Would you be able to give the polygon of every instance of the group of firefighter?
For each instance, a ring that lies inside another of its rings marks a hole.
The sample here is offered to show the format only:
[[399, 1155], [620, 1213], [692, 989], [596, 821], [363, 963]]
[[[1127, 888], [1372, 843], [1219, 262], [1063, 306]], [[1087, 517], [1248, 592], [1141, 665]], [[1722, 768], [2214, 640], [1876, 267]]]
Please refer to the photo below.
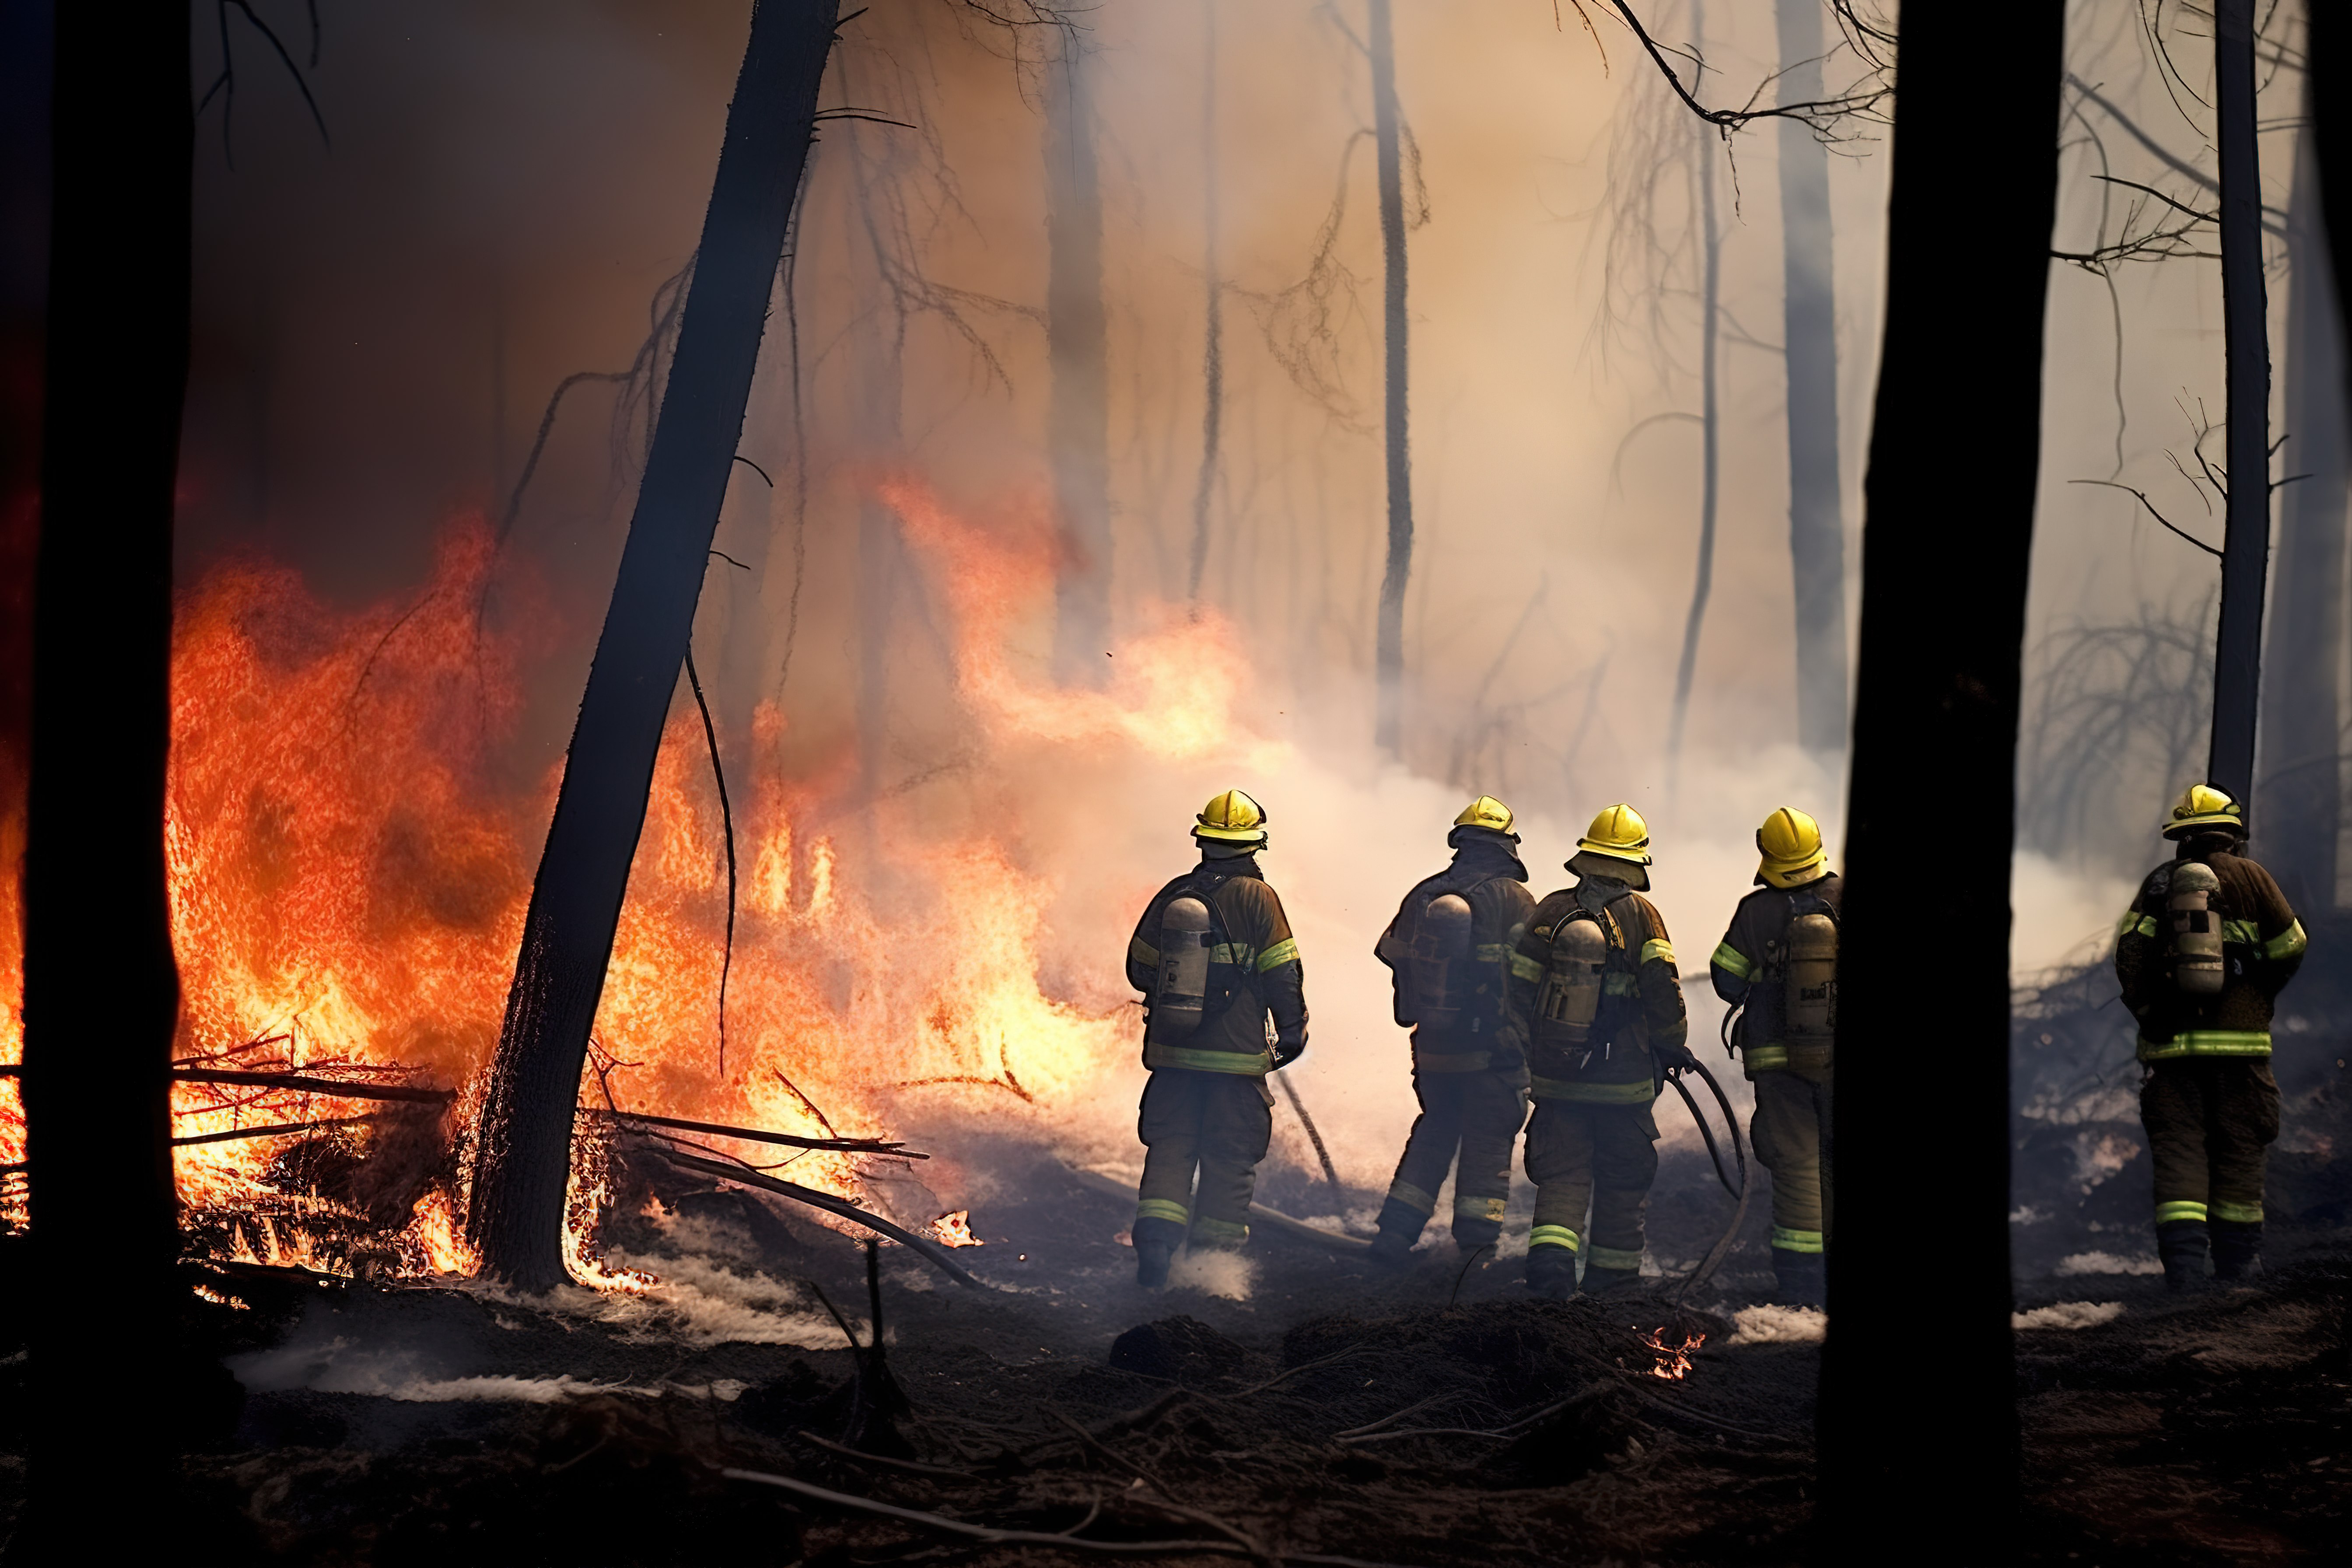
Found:
[[[1453, 863], [1411, 889], [1374, 950], [1393, 978], [1395, 1022], [1410, 1030], [1417, 1116], [1378, 1218], [1373, 1263], [1406, 1267], [1453, 1172], [1452, 1237], [1465, 1257], [1499, 1242], [1517, 1140], [1536, 1197], [1524, 1268], [1530, 1292], [1553, 1299], [1619, 1289], [1641, 1278], [1647, 1197], [1658, 1167], [1654, 1105], [1670, 1078], [1696, 1069], [1675, 947], [1650, 891], [1651, 838], [1641, 814], [1623, 803], [1600, 812], [1565, 864], [1573, 883], [1536, 900], [1509, 807], [1483, 794], [1455, 817], [1446, 839]], [[2179, 853], [2149, 874], [2119, 925], [2115, 960], [2125, 1005], [2137, 1022], [2143, 1118], [2154, 1159], [2156, 1239], [2168, 1284], [2248, 1278], [2260, 1268], [2264, 1158], [2280, 1123], [2268, 1033], [2275, 997], [2301, 963], [2306, 937], [2275, 880], [2246, 855], [2243, 810], [2227, 793], [2202, 784], [2185, 791], [2161, 830]], [[1212, 798], [1191, 830], [1202, 858], [1150, 900], [1129, 942], [1128, 978], [1147, 998], [1139, 1137], [1147, 1151], [1132, 1237], [1140, 1284], [1162, 1286], [1180, 1249], [1236, 1249], [1246, 1241], [1256, 1166], [1269, 1150], [1273, 1098], [1265, 1080], [1306, 1051], [1308, 1021], [1298, 945], [1256, 858], [1269, 845], [1265, 810], [1238, 788]], [[1780, 806], [1757, 829], [1758, 871], [1708, 962], [1711, 984], [1734, 1012], [1725, 1038], [1754, 1089], [1751, 1147], [1771, 1175], [1773, 1300], [1822, 1307], [1832, 1226], [1832, 1110], [1843, 890], [1813, 816]]]

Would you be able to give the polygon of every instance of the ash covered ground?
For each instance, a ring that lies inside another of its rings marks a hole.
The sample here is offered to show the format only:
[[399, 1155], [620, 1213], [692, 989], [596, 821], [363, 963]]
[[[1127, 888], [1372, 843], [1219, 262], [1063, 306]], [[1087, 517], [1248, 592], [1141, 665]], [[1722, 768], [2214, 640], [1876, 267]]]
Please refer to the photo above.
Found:
[[[1123, 1236], [1132, 1206], [1032, 1145], [942, 1149], [995, 1177], [971, 1222], [986, 1245], [956, 1253], [982, 1288], [960, 1287], [901, 1247], [878, 1253], [885, 1355], [853, 1354], [835, 1319], [869, 1340], [867, 1256], [856, 1243], [742, 1191], [662, 1181], [664, 1204], [614, 1221], [612, 1259], [661, 1277], [649, 1291], [518, 1301], [480, 1288], [325, 1283], [288, 1271], [215, 1269], [210, 1286], [247, 1307], [204, 1306], [204, 1331], [241, 1386], [185, 1468], [190, 1531], [229, 1560], [351, 1563], [1073, 1562], [1066, 1548], [968, 1537], [723, 1473], [754, 1471], [986, 1530], [1179, 1542], [1161, 1561], [1265, 1556], [1398, 1563], [1800, 1562], [1806, 1556], [1816, 1488], [1811, 1437], [1819, 1321], [1754, 1303], [1767, 1289], [1763, 1192], [1717, 1284], [1678, 1309], [1666, 1276], [1643, 1293], [1559, 1303], [1528, 1299], [1515, 1258], [1464, 1259], [1433, 1232], [1417, 1268], [1399, 1277], [1280, 1234], [1260, 1233], [1244, 1268], [1183, 1266], [1167, 1291], [1138, 1289]], [[2352, 1480], [2340, 1436], [2351, 1379], [2345, 1303], [2352, 1259], [2331, 1216], [2279, 1226], [2273, 1271], [2258, 1287], [2172, 1299], [2142, 1266], [2136, 1233], [2106, 1260], [2076, 1251], [2021, 1285], [2018, 1386], [2026, 1439], [2029, 1562], [2098, 1563], [2338, 1561]], [[1654, 1199], [1653, 1254], [1684, 1268], [1713, 1241], [1731, 1211], [1705, 1161], [1670, 1154]], [[1331, 1205], [1305, 1175], [1271, 1171], [1264, 1195], [1298, 1213]], [[1683, 1381], [1657, 1379], [1653, 1348], [1703, 1334]], [[1885, 1327], [1886, 1375], [1936, 1350]], [[24, 1468], [0, 1460], [5, 1508], [21, 1506]]]

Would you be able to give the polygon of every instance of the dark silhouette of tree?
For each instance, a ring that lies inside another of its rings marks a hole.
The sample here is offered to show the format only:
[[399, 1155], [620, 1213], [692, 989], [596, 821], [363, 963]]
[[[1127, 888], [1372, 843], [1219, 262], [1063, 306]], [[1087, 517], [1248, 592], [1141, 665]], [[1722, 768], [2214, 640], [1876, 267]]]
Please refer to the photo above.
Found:
[[[1832, 237], [1826, 147], [1803, 121], [1785, 117], [1779, 123], [1779, 183], [1783, 236], [1786, 423], [1790, 472], [1790, 543], [1794, 590], [1798, 741], [1806, 750], [1824, 759], [1838, 756], [1845, 746], [1848, 679]], [[1819, 0], [1775, 0], [1783, 104], [1818, 101], [1822, 99], [1823, 39]]]
[[1368, 53], [1370, 66], [1383, 267], [1384, 450], [1387, 504], [1387, 543], [1376, 625], [1376, 744], [1392, 756], [1400, 755], [1403, 666], [1403, 612], [1412, 563], [1412, 523], [1408, 416], [1409, 413], [1406, 218], [1402, 185], [1402, 152], [1390, 0], [1368, 0]]
[[467, 1227], [487, 1271], [528, 1290], [545, 1290], [564, 1279], [561, 1238], [577, 1090], [667, 713], [685, 655], [793, 209], [816, 115], [816, 98], [837, 16], [837, 0], [758, 0], [702, 234], [629, 531], [537, 876], [478, 1132]]
[[1102, 289], [1102, 217], [1097, 175], [1092, 64], [1081, 28], [1066, 23], [1051, 30], [1043, 71], [1049, 259], [1046, 328], [1051, 374], [1047, 435], [1063, 545], [1056, 595], [1055, 663], [1061, 679], [1092, 684], [1104, 679], [1109, 633], [1112, 543], [1108, 498], [1107, 325]]
[[1193, 498], [1188, 600], [1197, 613], [1209, 550], [1211, 505], [1219, 463], [1223, 403], [1223, 287], [1220, 273], [1219, 172], [1217, 155], [1217, 0], [1202, 0], [1203, 16], [1202, 130], [1204, 317], [1202, 448]]
[[175, 1205], [169, 1141], [169, 1064], [180, 996], [167, 906], [164, 845], [174, 492], [190, 331], [192, 114], [187, 16], [65, 4], [55, 7], [50, 248], [25, 897], [23, 1076], [35, 1279], [16, 1281], [30, 1320], [29, 1507], [10, 1555], [24, 1563], [162, 1555], [175, 1526], [163, 1504], [182, 1393], [173, 1386]]
[[[2006, 1563], [2019, 1487], [2009, 1267], [2009, 886], [2023, 630], [2040, 446], [2044, 306], [2053, 218], [2065, 6], [2058, 0], [2008, 6], [1996, 27], [1969, 6], [1908, 5], [1902, 16], [1889, 215], [1884, 341], [1866, 482], [1859, 663], [1852, 746], [1840, 1030], [1848, 1040], [1903, 1039], [1903, 1049], [1843, 1053], [1833, 1129], [1840, 1213], [1820, 1416], [1824, 1561], [1876, 1562], [1894, 1540], [1924, 1563]], [[1951, 192], [1980, 193], [1962, 279], [1949, 247]], [[1952, 410], [1967, 409], [1972, 436], [1967, 483], [1953, 482]], [[1936, 1347], [1887, 1375], [1886, 1335]], [[1932, 1163], [1921, 1163], [1922, 1117], [1933, 1119]]]
[[[1678, 659], [1666, 746], [1667, 784], [1670, 796], [1675, 784], [1704, 620], [1711, 593], [1719, 501], [1720, 457], [1719, 346], [1721, 321], [1720, 282], [1722, 244], [1715, 185], [1715, 147], [1702, 146], [1696, 160], [1699, 254], [1701, 492], [1700, 522], [1692, 594]], [[1706, 28], [1705, 0], [1691, 0], [1691, 46], [1695, 55], [1703, 50]], [[1693, 66], [1693, 88], [1704, 89], [1703, 65]]]

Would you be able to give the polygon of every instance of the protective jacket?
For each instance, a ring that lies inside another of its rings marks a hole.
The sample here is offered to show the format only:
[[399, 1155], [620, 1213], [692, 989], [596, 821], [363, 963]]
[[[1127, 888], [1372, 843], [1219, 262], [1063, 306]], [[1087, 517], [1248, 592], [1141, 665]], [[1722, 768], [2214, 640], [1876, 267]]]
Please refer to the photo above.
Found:
[[[1663, 1083], [1653, 1047], [1684, 1045], [1688, 1027], [1675, 952], [1663, 917], [1648, 900], [1618, 881], [1589, 875], [1572, 888], [1553, 892], [1538, 904], [1512, 952], [1508, 1000], [1509, 1015], [1527, 1040], [1533, 1097], [1538, 1101], [1641, 1106], [1645, 1111]], [[1549, 1044], [1536, 1021], [1556, 928], [1582, 910], [1598, 919], [1609, 942], [1601, 1000], [1587, 1047], [1572, 1052]]]
[[[1525, 1063], [1526, 1037], [1507, 1005], [1511, 957], [1535, 906], [1524, 885], [1528, 873], [1507, 837], [1465, 829], [1451, 867], [1416, 885], [1405, 897], [1396, 915], [1375, 946], [1375, 956], [1393, 973], [1393, 1016], [1398, 1026], [1413, 1027], [1413, 1062], [1418, 1072], [1458, 1072], [1518, 1068]], [[1476, 973], [1455, 1021], [1443, 1028], [1416, 1016], [1416, 988], [1411, 956], [1422, 916], [1432, 901], [1449, 893], [1462, 897], [1471, 910], [1470, 952]]]
[[1263, 1077], [1274, 1060], [1265, 1035], [1268, 1015], [1286, 1036], [1304, 1029], [1307, 1020], [1299, 953], [1280, 900], [1264, 879], [1253, 855], [1203, 858], [1197, 867], [1165, 885], [1149, 903], [1130, 941], [1127, 967], [1129, 983], [1149, 1000], [1157, 983], [1160, 954], [1158, 944], [1165, 908], [1174, 900], [1190, 894], [1210, 906], [1212, 931], [1206, 1012], [1199, 1027], [1181, 1047], [1147, 1042], [1143, 1058], [1148, 1068], [1176, 1068]]
[[[2271, 1053], [2270, 1026], [2276, 996], [2299, 968], [2308, 940], [2276, 881], [2259, 863], [2231, 851], [2216, 850], [2168, 861], [2150, 873], [2118, 925], [2115, 963], [2125, 1005], [2138, 1022], [2138, 1058], [2146, 1063], [2195, 1057], [2267, 1058]], [[2219, 994], [2192, 996], [2175, 989], [2168, 971], [2170, 883], [2175, 869], [2193, 860], [2210, 868], [2220, 885], [2209, 906], [2222, 928], [2224, 979]]]
[[1842, 914], [1843, 879], [1834, 873], [1826, 874], [1794, 888], [1759, 887], [1741, 900], [1724, 938], [1710, 958], [1710, 977], [1716, 992], [1726, 1003], [1744, 1006], [1737, 1037], [1748, 1076], [1771, 1070], [1823, 1068], [1831, 1066], [1831, 1047], [1810, 1042], [1791, 1047], [1784, 1038], [1787, 931], [1793, 919], [1824, 905], [1833, 919]]

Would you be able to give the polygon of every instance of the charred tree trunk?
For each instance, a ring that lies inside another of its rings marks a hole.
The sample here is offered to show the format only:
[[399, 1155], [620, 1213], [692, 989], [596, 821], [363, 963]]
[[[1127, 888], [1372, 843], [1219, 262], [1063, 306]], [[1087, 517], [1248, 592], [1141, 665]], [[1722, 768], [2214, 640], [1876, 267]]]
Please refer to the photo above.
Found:
[[2209, 780], [2243, 801], [2252, 788], [2263, 607], [2267, 571], [2270, 513], [2268, 432], [2269, 366], [2266, 294], [2263, 268], [2252, 0], [2215, 0], [2216, 135], [2220, 170], [2220, 216], [2225, 352], [2227, 503]]
[[[1718, 372], [1720, 241], [1715, 195], [1714, 130], [1701, 132], [1696, 179], [1701, 252], [1700, 305], [1702, 480], [1699, 537], [1693, 591], [1678, 661], [1667, 745], [1667, 779], [1670, 799], [1676, 781], [1698, 648], [1710, 594], [1718, 510], [1720, 436]], [[1706, 18], [1703, 0], [1692, 0], [1692, 51], [1703, 56]], [[1704, 64], [1694, 67], [1693, 92], [1703, 91]]]
[[[2352, 300], [2352, 16], [2342, 6], [2322, 4], [2308, 6], [2306, 45], [2312, 143], [2315, 158], [2318, 197], [2336, 301]], [[2339, 347], [2345, 349], [2346, 409], [2352, 417], [2352, 347], [2342, 339], [2343, 322], [2339, 317]]]
[[[1854, 1050], [1841, 1060], [1834, 1127], [1841, 1223], [1832, 1256], [1832, 1312], [1820, 1415], [1826, 1562], [1877, 1562], [1892, 1540], [1927, 1563], [2005, 1563], [2018, 1493], [2009, 1257], [2009, 886], [2022, 638], [2038, 467], [2045, 294], [2055, 199], [2063, 16], [2062, 0], [2011, 6], [1995, 28], [1969, 7], [1912, 5], [1902, 17], [1889, 218], [1884, 345], [1867, 477], [1859, 677], [1853, 738], [1839, 1030], [1851, 1040], [1903, 1039], [1900, 1051]], [[1968, 856], [1966, 900], [1937, 923], [1932, 982], [1919, 973], [1920, 903], [1953, 885], [1956, 852]], [[1949, 203], [1959, 189], [1985, 194], [1972, 213], [1965, 288], [1954, 288]], [[1885, 1374], [1885, 1337], [1898, 1328], [1937, 1352]], [[1965, 455], [1950, 445], [1954, 408], [1975, 422]]]
[[1222, 289], [1219, 268], [1220, 237], [1217, 95], [1216, 0], [1202, 0], [1204, 25], [1203, 96], [1202, 110], [1204, 317], [1202, 449], [1193, 502], [1188, 600], [1198, 613], [1210, 542], [1210, 515], [1221, 446], [1223, 389], [1222, 353]]
[[2343, 775], [2338, 716], [2345, 637], [2347, 415], [2342, 321], [2322, 217], [2315, 150], [2308, 129], [2300, 137], [2287, 227], [2290, 288], [2285, 402], [2288, 465], [2305, 478], [2284, 489], [2280, 515], [2277, 605], [2268, 628], [2260, 738], [2263, 777], [2255, 800], [2255, 823], [2266, 864], [2273, 867], [2296, 909], [2323, 910], [2335, 907]]
[[1048, 434], [1063, 549], [1057, 581], [1055, 663], [1061, 679], [1093, 684], [1104, 679], [1110, 631], [1111, 536], [1108, 499], [1107, 326], [1102, 290], [1102, 234], [1089, 62], [1076, 27], [1066, 25], [1057, 29], [1055, 51], [1048, 63], [1045, 93], [1049, 261], [1047, 330], [1051, 380]]
[[533, 892], [480, 1125], [468, 1227], [487, 1271], [530, 1291], [563, 1281], [561, 1239], [575, 1100], [663, 730], [683, 659], [737, 441], [837, 12], [837, 0], [758, 0], [669, 374], [614, 593], [584, 695]]
[[1413, 540], [1408, 419], [1409, 412], [1406, 223], [1402, 197], [1402, 141], [1390, 0], [1368, 0], [1370, 58], [1373, 93], [1379, 206], [1383, 252], [1384, 414], [1387, 545], [1376, 623], [1376, 744], [1391, 756], [1400, 756], [1403, 666], [1402, 623]]
[[[1790, 117], [1780, 121], [1779, 176], [1784, 257], [1784, 331], [1790, 487], [1790, 542], [1794, 588], [1798, 741], [1806, 751], [1825, 760], [1843, 754], [1846, 742], [1848, 663], [1845, 614], [1832, 234], [1826, 148], [1802, 121]], [[1776, 0], [1783, 103], [1815, 101], [1822, 98], [1822, 31], [1818, 0]]]
[[31, 1233], [42, 1286], [28, 1288], [31, 1390], [29, 1511], [11, 1555], [25, 1562], [163, 1553], [172, 1428], [184, 1414], [169, 1376], [176, 1315], [170, 1276], [177, 1244], [169, 1122], [169, 1065], [180, 997], [167, 904], [164, 846], [174, 492], [190, 327], [193, 120], [186, 14], [65, 5], [55, 7], [51, 206], [41, 509], [35, 587], [28, 837], [25, 857], [24, 1064]]

